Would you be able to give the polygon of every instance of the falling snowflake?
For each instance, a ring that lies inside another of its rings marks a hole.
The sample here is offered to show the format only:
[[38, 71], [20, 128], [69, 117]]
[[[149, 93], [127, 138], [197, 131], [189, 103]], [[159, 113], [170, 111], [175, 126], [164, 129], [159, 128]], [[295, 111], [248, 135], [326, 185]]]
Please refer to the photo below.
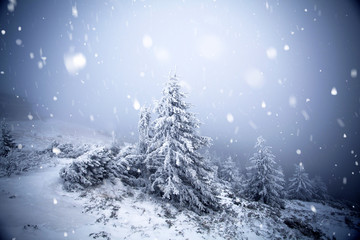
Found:
[[310, 208], [312, 212], [316, 213], [317, 211], [314, 205], [311, 205]]
[[294, 108], [295, 108], [297, 104], [297, 100], [295, 96], [293, 96], [293, 95], [289, 97], [289, 105]]
[[152, 38], [148, 35], [144, 35], [142, 41], [144, 47], [147, 48], [151, 48], [153, 43], [152, 40]]
[[345, 177], [343, 177], [343, 181], [342, 181], [345, 186], [347, 183], [347, 178]]
[[138, 100], [136, 98], [133, 103], [133, 107], [135, 110], [139, 110], [141, 106]]
[[296, 152], [296, 154], [301, 155], [301, 153], [302, 153], [300, 149], [297, 149]]
[[59, 148], [55, 147], [53, 147], [52, 152], [56, 155], [60, 154], [61, 152], [61, 150]]
[[306, 121], [310, 119], [310, 117], [306, 111], [304, 110], [301, 111], [301, 112], [303, 116]]
[[38, 64], [38, 68], [41, 69], [43, 68], [43, 62], [39, 61]]
[[344, 126], [345, 128], [345, 124], [343, 120], [339, 118], [337, 120], [338, 125], [343, 128]]
[[261, 106], [262, 108], [266, 108], [266, 104], [265, 101], [262, 101]]
[[334, 86], [331, 90], [331, 95], [336, 96], [337, 94], [338, 93], [336, 88]]
[[76, 4], [75, 6], [72, 6], [72, 16], [75, 18], [79, 17], [78, 16], [78, 12]]
[[16, 45], [20, 46], [21, 44], [22, 46], [22, 40], [20, 39], [16, 39], [15, 43], [16, 41]]
[[232, 114], [230, 113], [228, 113], [226, 117], [227, 121], [230, 123], [232, 123], [234, 120], [234, 118]]
[[272, 60], [276, 59], [277, 55], [277, 50], [273, 47], [271, 47], [267, 49], [266, 52], [267, 57]]
[[357, 69], [351, 69], [351, 72], [350, 73], [352, 78], [356, 78], [357, 76]]
[[251, 127], [255, 130], [258, 128], [256, 124], [252, 121], [251, 120], [248, 122]]
[[82, 69], [86, 66], [87, 61], [85, 56], [81, 53], [68, 53], [64, 55], [64, 63], [66, 68], [69, 73], [74, 75], [76, 74]]
[[9, 0], [9, 2], [7, 6], [9, 12], [14, 12], [15, 8], [17, 4], [17, 1], [15, 0]]

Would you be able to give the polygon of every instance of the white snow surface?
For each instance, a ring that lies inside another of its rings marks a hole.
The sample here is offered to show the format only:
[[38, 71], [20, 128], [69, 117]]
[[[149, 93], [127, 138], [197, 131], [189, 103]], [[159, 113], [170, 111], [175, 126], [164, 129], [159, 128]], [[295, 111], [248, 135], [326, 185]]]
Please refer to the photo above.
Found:
[[[29, 240], [56, 239], [193, 239], [305, 239], [312, 238], [302, 235], [299, 231], [289, 227], [283, 222], [287, 219], [295, 218], [320, 230], [330, 238], [335, 234], [336, 239], [353, 239], [359, 232], [358, 228], [345, 223], [346, 216], [353, 225], [359, 226], [359, 216], [358, 212], [314, 202], [286, 201], [286, 206], [284, 210], [274, 210], [266, 205], [239, 199], [235, 201], [228, 196], [225, 190], [219, 197], [223, 207], [232, 213], [222, 212], [201, 216], [186, 210], [179, 211], [173, 206], [159, 199], [143, 193], [138, 189], [126, 186], [119, 181], [115, 184], [105, 181], [101, 186], [82, 192], [67, 192], [62, 187], [62, 181], [59, 176], [59, 170], [74, 159], [59, 158], [55, 161], [49, 158], [53, 163], [15, 175], [0, 178], [0, 232], [2, 239], [25, 239]], [[44, 150], [55, 140], [60, 143], [87, 144], [94, 148], [101, 146], [110, 146], [112, 139], [111, 134], [101, 133], [83, 126], [53, 120], [37, 121], [10, 122], [16, 143], [24, 145], [21, 151]]]

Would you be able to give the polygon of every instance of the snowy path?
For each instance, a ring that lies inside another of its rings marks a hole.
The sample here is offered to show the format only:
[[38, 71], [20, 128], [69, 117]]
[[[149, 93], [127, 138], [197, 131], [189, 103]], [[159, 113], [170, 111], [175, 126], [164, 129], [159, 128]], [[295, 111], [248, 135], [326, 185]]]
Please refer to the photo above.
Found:
[[[110, 220], [105, 226], [103, 222], [96, 223], [101, 214], [109, 214], [108, 210], [101, 211], [100, 215], [96, 210], [92, 213], [82, 213], [84, 207], [90, 201], [90, 197], [79, 198], [77, 193], [69, 193], [64, 191], [58, 174], [65, 162], [63, 158], [63, 164], [57, 166], [26, 173], [8, 178], [0, 178], [0, 234], [0, 239], [32, 240], [51, 239], [93, 239], [89, 234], [103, 231], [110, 234], [111, 239], [216, 239], [212, 234], [199, 233], [194, 223], [182, 214], [171, 220], [173, 227], [169, 226], [170, 221], [163, 217], [162, 207], [151, 201], [137, 201], [131, 197], [123, 199], [118, 205], [119, 209], [117, 213], [119, 218]], [[124, 191], [121, 186], [114, 186], [106, 184], [98, 189], [107, 193], [114, 191], [120, 193]], [[97, 203], [91, 203], [94, 207]]]
[[0, 181], [0, 231], [3, 238], [8, 239], [16, 238], [17, 239], [63, 239], [67, 235], [67, 239], [87, 239], [89, 233], [81, 231], [81, 227], [94, 223], [94, 217], [88, 214], [82, 213], [83, 208], [80, 201], [74, 201], [75, 195], [62, 191], [58, 171], [63, 166], [59, 165], [58, 166], [24, 174], [19, 176], [13, 176], [9, 178], [1, 178]]

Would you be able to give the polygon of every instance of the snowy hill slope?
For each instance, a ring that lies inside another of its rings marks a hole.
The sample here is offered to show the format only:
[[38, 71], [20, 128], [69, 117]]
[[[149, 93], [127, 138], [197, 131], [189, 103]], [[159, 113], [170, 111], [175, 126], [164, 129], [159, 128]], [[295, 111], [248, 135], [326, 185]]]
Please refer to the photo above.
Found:
[[340, 204], [331, 207], [327, 204], [297, 201], [287, 201], [284, 211], [271, 208], [266, 205], [239, 199], [235, 201], [224, 195], [220, 197], [224, 211], [202, 216], [187, 210], [179, 210], [163, 201], [143, 193], [139, 190], [125, 185], [118, 180], [115, 184], [105, 181], [100, 187], [89, 189], [82, 192], [70, 193], [62, 189], [62, 182], [59, 176], [59, 170], [74, 159], [68, 158], [61, 158], [46, 150], [56, 141], [60, 144], [69, 143], [76, 147], [86, 145], [86, 149], [92, 149], [101, 146], [109, 146], [111, 142], [111, 137], [81, 126], [51, 120], [44, 122], [39, 121], [9, 122], [13, 127], [13, 133], [17, 144], [22, 144], [22, 152], [24, 153], [18, 161], [32, 161], [31, 167], [26, 167], [26, 171], [7, 177], [0, 177], [0, 230], [2, 239], [144, 239], [317, 239], [358, 239], [360, 230], [360, 217], [359, 212]]

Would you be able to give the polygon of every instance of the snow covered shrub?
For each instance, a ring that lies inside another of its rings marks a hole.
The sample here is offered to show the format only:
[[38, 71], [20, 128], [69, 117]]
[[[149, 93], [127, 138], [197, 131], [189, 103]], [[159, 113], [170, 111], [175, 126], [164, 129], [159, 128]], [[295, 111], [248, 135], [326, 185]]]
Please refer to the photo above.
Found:
[[65, 167], [60, 170], [60, 176], [64, 181], [64, 188], [69, 191], [72, 191], [98, 185], [102, 183], [104, 179], [113, 178], [118, 176], [119, 172], [123, 171], [122, 166], [117, 164], [112, 161], [113, 159], [112, 152], [107, 149], [97, 149], [89, 154], [85, 154], [80, 157], [72, 162], [69, 166]]
[[282, 199], [283, 195], [282, 192], [284, 188], [284, 178], [283, 173], [280, 167], [278, 167], [275, 161], [275, 157], [271, 151], [271, 147], [264, 145], [265, 141], [264, 137], [258, 137], [255, 146], [256, 151], [250, 159], [250, 165], [246, 168], [248, 177], [247, 181], [245, 185], [244, 193], [249, 199], [262, 202], [271, 206], [276, 207], [282, 207], [283, 203]]
[[287, 197], [290, 199], [296, 199], [306, 201], [311, 201], [315, 193], [314, 192], [314, 188], [313, 183], [309, 178], [302, 163], [295, 165], [295, 171], [293, 175], [289, 180], [289, 182], [287, 190]]
[[56, 165], [57, 161], [55, 158], [50, 158], [47, 156], [39, 154], [37, 152], [21, 149], [16, 148], [9, 152], [6, 157], [0, 157], [0, 176], [9, 176], [13, 174], [20, 174], [20, 173], [44, 167]]
[[197, 212], [207, 212], [211, 209], [218, 209], [218, 203], [213, 190], [211, 188], [211, 167], [205, 163], [203, 155], [198, 151], [203, 147], [209, 146], [211, 142], [210, 138], [200, 136], [197, 130], [200, 125], [199, 121], [193, 113], [187, 112], [191, 105], [184, 101], [185, 94], [181, 92], [179, 82], [175, 75], [168, 80], [163, 92], [163, 96], [155, 110], [158, 116], [153, 123], [153, 135], [149, 144], [145, 161], [147, 174], [150, 180], [150, 191], [172, 202], [188, 208]]
[[81, 156], [73, 161], [69, 166], [65, 167], [60, 170], [60, 176], [64, 181], [64, 188], [69, 191], [80, 190], [87, 188], [91, 186], [96, 186], [102, 184], [105, 179], [109, 179], [111, 181], [118, 179], [129, 185], [136, 186], [144, 186], [143, 180], [139, 176], [141, 172], [135, 168], [132, 164], [137, 162], [137, 155], [131, 155], [134, 148], [132, 145], [126, 145], [118, 154], [107, 148], [96, 149]]
[[0, 156], [0, 176], [10, 176], [17, 171], [18, 167], [18, 163], [17, 159], [13, 157], [14, 153], [12, 151], [7, 153], [7, 156]]
[[116, 158], [118, 162], [119, 161], [120, 161], [125, 170], [123, 175], [122, 173], [121, 178], [121, 180], [125, 183], [131, 186], [136, 187], [144, 187], [145, 185], [145, 181], [143, 173], [145, 169], [145, 167], [143, 163], [145, 156], [144, 154], [140, 154], [139, 151], [138, 147], [139, 146], [126, 143], [120, 150]]
[[6, 157], [9, 153], [10, 151], [16, 147], [16, 145], [14, 142], [13, 136], [12, 136], [8, 126], [4, 119], [1, 123], [0, 130], [1, 131], [0, 134], [0, 156]]
[[55, 157], [62, 158], [77, 158], [82, 155], [88, 151], [89, 151], [89, 146], [87, 145], [82, 145], [74, 146], [73, 144], [69, 143], [65, 143], [61, 144], [57, 141], [53, 141], [50, 145], [50, 146], [45, 149], [41, 151], [38, 151], [39, 154], [48, 154], [52, 157], [57, 156]]

